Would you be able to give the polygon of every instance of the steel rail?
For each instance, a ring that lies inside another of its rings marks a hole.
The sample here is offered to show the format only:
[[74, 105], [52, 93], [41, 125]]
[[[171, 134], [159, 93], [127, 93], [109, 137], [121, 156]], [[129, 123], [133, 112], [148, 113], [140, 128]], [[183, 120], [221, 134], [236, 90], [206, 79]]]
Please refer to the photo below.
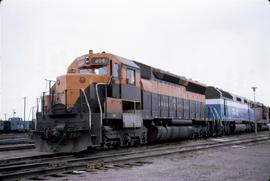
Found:
[[31, 149], [35, 148], [35, 145], [33, 144], [29, 144], [30, 143], [26, 144], [16, 144], [0, 146], [0, 152], [5, 151], [18, 150], [27, 149]]

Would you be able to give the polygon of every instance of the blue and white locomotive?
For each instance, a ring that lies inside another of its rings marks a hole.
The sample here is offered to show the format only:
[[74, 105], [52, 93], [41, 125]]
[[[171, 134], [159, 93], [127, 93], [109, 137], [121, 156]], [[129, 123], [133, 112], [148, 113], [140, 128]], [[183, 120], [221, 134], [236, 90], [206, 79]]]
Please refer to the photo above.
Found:
[[230, 130], [234, 130], [238, 132], [246, 130], [252, 130], [254, 126], [254, 111], [251, 107], [252, 102], [243, 97], [235, 95], [217, 88], [213, 87], [207, 87], [205, 95], [206, 95], [205, 110], [205, 117], [209, 119], [219, 120], [222, 127], [225, 132], [229, 132]]

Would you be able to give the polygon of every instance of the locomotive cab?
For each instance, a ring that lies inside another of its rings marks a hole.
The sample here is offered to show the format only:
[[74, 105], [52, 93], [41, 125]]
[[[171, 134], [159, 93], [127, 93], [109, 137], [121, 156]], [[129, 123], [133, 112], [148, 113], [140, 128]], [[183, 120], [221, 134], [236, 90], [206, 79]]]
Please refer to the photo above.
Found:
[[[48, 111], [53, 111], [52, 107], [57, 104], [61, 104], [70, 110], [75, 107], [79, 97], [81, 91], [87, 91], [94, 84], [106, 84], [108, 85], [106, 93], [106, 98], [111, 98], [120, 99], [124, 106], [120, 107], [116, 109], [112, 109], [115, 105], [106, 108], [108, 109], [106, 110], [117, 113], [122, 113], [123, 109], [125, 110], [132, 109], [140, 107], [140, 95], [139, 97], [140, 75], [139, 68], [132, 62], [120, 57], [110, 54], [103, 53], [99, 54], [93, 54], [91, 50], [88, 55], [85, 55], [78, 58], [70, 65], [67, 71], [67, 74], [57, 77], [56, 82], [52, 87], [47, 97], [44, 105]], [[105, 100], [109, 103], [114, 102], [110, 99]], [[130, 96], [131, 91], [136, 95]], [[134, 108], [134, 101], [136, 106]]]

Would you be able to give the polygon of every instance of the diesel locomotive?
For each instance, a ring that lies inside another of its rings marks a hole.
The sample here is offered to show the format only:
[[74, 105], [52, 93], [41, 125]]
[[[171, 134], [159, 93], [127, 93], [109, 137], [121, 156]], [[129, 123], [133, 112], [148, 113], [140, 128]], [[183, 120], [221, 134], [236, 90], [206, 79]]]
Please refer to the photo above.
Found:
[[[109, 53], [94, 53], [91, 49], [88, 54], [76, 58], [67, 69], [67, 73], [56, 78], [56, 82], [50, 87], [49, 91], [43, 93], [41, 111], [37, 113], [33, 137], [36, 142], [36, 147], [43, 151], [66, 152], [77, 152], [94, 148], [102, 148], [121, 147], [188, 138], [226, 134], [244, 131], [253, 131], [255, 115], [252, 106], [256, 103], [214, 87], [208, 87], [204, 84], [131, 60]], [[269, 121], [269, 107], [265, 115], [263, 125]]]

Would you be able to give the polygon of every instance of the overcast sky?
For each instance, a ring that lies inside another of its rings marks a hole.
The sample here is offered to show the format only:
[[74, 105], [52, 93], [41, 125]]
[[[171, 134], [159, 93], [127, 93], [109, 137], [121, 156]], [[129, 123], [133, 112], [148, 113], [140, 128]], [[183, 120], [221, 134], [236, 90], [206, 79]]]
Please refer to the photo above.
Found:
[[68, 65], [77, 57], [87, 53], [90, 48], [97, 52], [105, 51], [142, 62], [207, 84], [212, 85], [253, 100], [251, 86], [259, 87], [256, 93], [257, 100], [270, 105], [270, 6], [269, 0], [206, 0], [202, 1], [158, 0], [138, 0], [134, 1], [122, 0], [69, 0], [3, 0], [0, 5], [1, 36], [0, 55], [1, 60], [0, 75], [0, 118], [4, 118], [4, 113], [12, 114], [12, 109], [16, 110], [18, 116], [23, 116], [23, 96], [27, 97], [27, 119], [29, 115], [30, 107], [34, 106], [34, 101], [45, 89], [46, 85], [45, 78], [54, 79], [59, 75], [64, 74]]

